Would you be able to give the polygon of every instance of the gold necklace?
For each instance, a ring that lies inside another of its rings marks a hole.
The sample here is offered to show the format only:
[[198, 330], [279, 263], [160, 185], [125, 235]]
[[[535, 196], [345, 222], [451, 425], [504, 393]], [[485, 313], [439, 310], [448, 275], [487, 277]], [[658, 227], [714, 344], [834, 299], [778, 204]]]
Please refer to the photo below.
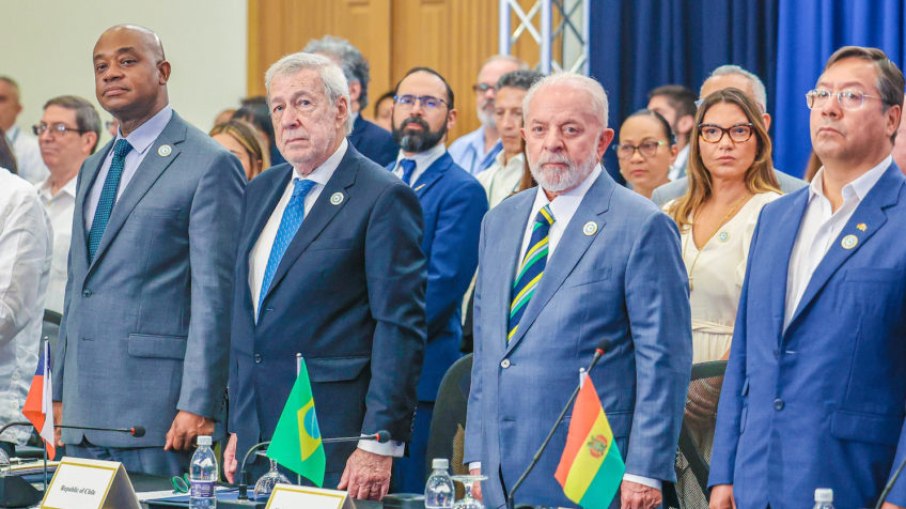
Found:
[[[710, 241], [726, 224], [752, 196], [751, 194], [747, 193], [731, 205], [730, 209], [718, 225], [705, 240], [700, 250], [696, 245], [697, 252], [691, 263], [687, 268], [687, 273], [689, 284], [690, 292], [694, 290], [694, 280], [693, 273], [700, 255], [707, 246]], [[695, 221], [693, 216], [693, 222], [688, 226], [689, 232], [686, 241], [683, 246], [683, 258], [685, 261], [689, 241], [694, 242], [694, 233], [693, 228]]]

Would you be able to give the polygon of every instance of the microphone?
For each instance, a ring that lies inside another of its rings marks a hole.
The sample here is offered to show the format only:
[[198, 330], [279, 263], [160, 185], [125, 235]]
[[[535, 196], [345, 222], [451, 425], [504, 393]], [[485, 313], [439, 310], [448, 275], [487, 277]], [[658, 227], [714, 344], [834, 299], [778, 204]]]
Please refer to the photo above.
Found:
[[[239, 475], [238, 494], [237, 498], [240, 500], [248, 500], [248, 486], [250, 483], [250, 473], [246, 469], [248, 459], [254, 452], [266, 446], [270, 445], [271, 441], [264, 441], [256, 444], [249, 448], [243, 458], [240, 468]], [[385, 430], [381, 430], [373, 434], [357, 436], [326, 438], [321, 439], [323, 444], [357, 442], [361, 440], [370, 441], [375, 441], [379, 443], [385, 443], [391, 440], [391, 434]]]
[[875, 509], [880, 509], [884, 503], [885, 499], [893, 488], [896, 482], [899, 478], [903, 471], [906, 466], [906, 458], [900, 464], [895, 472], [883, 489], [875, 506], [874, 505]]
[[[507, 497], [507, 509], [515, 509], [515, 494], [535, 467], [549, 444], [559, 426], [562, 422], [577, 397], [580, 388], [578, 384], [569, 399], [565, 405], [545, 439], [534, 455], [528, 466], [514, 484]], [[588, 376], [606, 351], [609, 345], [609, 340], [605, 338], [598, 343], [593, 358], [586, 371]]]
[[[81, 430], [98, 431], [117, 432], [128, 433], [134, 437], [139, 438], [144, 436], [146, 432], [145, 428], [141, 426], [135, 426], [128, 428], [109, 428], [91, 427], [59, 424], [54, 426], [55, 428], [66, 429], [74, 429]], [[24, 426], [33, 427], [32, 422], [22, 421], [8, 423], [8, 424], [0, 428], [0, 435], [8, 429], [8, 428], [16, 426]]]

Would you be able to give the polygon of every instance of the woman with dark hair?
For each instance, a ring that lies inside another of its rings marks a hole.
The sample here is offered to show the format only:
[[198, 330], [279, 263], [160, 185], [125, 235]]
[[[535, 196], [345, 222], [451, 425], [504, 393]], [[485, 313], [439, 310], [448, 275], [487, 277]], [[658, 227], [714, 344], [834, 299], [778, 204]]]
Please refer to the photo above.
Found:
[[654, 189], [669, 182], [668, 174], [678, 152], [670, 124], [657, 112], [647, 109], [642, 109], [629, 116], [622, 124], [619, 134], [620, 143], [613, 146], [617, 156], [621, 173], [633, 191], [650, 199]]
[[5, 136], [5, 134], [1, 128], [0, 130], [0, 168], [3, 168], [14, 174], [18, 174], [16, 159], [14, 153]]
[[231, 120], [215, 125], [208, 134], [229, 151], [238, 157], [249, 181], [270, 166], [269, 154], [264, 149], [264, 144], [255, 128], [245, 121], [239, 120]]

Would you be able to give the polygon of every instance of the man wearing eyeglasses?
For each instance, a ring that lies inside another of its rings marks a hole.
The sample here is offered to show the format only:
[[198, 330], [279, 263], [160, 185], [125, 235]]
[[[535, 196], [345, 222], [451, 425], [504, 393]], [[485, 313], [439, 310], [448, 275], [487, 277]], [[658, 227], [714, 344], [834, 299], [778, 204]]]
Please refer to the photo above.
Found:
[[518, 58], [508, 55], [497, 55], [488, 59], [482, 66], [478, 74], [477, 81], [473, 86], [476, 100], [476, 112], [481, 125], [477, 130], [462, 136], [450, 145], [449, 152], [455, 162], [471, 174], [475, 175], [486, 169], [493, 163], [496, 156], [502, 149], [498, 131], [495, 124], [494, 111], [495, 87], [498, 81], [504, 74], [521, 69], [527, 69], [527, 65]]
[[[813, 150], [824, 164], [808, 187], [765, 206], [754, 233], [718, 415], [709, 481], [712, 508], [775, 509], [810, 506], [816, 488], [833, 488], [835, 507], [873, 507], [897, 466], [906, 458], [906, 361], [906, 242], [906, 180], [890, 156], [902, 114], [904, 76], [880, 49], [849, 46], [837, 50], [828, 61], [814, 89], [807, 94]], [[906, 480], [900, 478], [884, 501], [884, 508], [906, 507]]]
[[478, 248], [481, 221], [488, 208], [488, 202], [483, 188], [476, 179], [455, 163], [443, 144], [444, 136], [456, 119], [453, 92], [444, 78], [432, 68], [416, 67], [409, 71], [396, 87], [392, 118], [392, 132], [401, 149], [396, 161], [391, 167], [394, 173], [416, 192], [426, 221], [421, 246], [427, 258], [427, 287], [426, 292], [427, 344], [417, 391], [418, 403], [412, 439], [409, 444], [409, 456], [396, 462], [394, 474], [397, 491], [420, 492], [424, 490], [426, 451], [429, 427], [440, 382], [447, 370], [460, 356], [459, 348], [462, 336], [461, 303], [477, 266]]
[[82, 163], [96, 150], [101, 128], [99, 116], [93, 105], [83, 98], [74, 96], [60, 96], [51, 99], [45, 103], [41, 121], [32, 128], [38, 138], [42, 158], [50, 173], [47, 179], [37, 185], [38, 194], [50, 219], [53, 230], [53, 258], [48, 287], [45, 308], [62, 314], [67, 274], [67, 261], [70, 244], [74, 206], [76, 195], [76, 178]]

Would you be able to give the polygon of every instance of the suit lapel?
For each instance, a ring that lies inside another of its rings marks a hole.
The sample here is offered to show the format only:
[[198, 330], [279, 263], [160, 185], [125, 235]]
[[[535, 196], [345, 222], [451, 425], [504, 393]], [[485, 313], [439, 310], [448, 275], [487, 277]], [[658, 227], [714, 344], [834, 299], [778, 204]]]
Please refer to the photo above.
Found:
[[[180, 144], [186, 140], [187, 126], [175, 112], [170, 121], [162, 132], [149, 148], [137, 170], [113, 208], [109, 221], [89, 270], [93, 268], [103, 256], [105, 252], [135, 207], [163, 173], [180, 155]], [[166, 156], [158, 155], [158, 148], [166, 144], [171, 145], [171, 152]]]
[[241, 251], [243, 255], [241, 259], [248, 260], [249, 254], [259, 238], [262, 231], [284, 193], [291, 178], [294, 170], [287, 164], [281, 175], [276, 178], [276, 183], [265, 192], [259, 206], [255, 207], [258, 204], [251, 204], [247, 202], [247, 206], [255, 206], [254, 217], [249, 218], [249, 222], [252, 226], [246, 235], [242, 240]]
[[87, 160], [80, 173], [74, 210], [78, 216], [75, 222], [72, 240], [72, 244], [78, 244], [80, 255], [74, 258], [74, 262], [84, 264], [87, 269], [88, 259], [88, 240], [85, 225], [86, 204], [100, 169], [113, 145], [113, 141], [109, 141], [92, 159]]
[[[896, 204], [902, 185], [897, 179], [899, 171], [894, 164], [890, 166], [861, 202], [814, 272], [787, 328], [789, 330], [841, 266], [869, 240], [887, 221], [886, 208]], [[865, 225], [864, 231], [856, 226]], [[845, 247], [843, 239], [848, 240]], [[854, 238], [855, 244], [851, 243]]]
[[[493, 276], [500, 284], [491, 291], [485, 292], [482, 298], [493, 299], [483, 306], [483, 313], [494, 316], [489, 320], [481, 320], [485, 323], [492, 323], [497, 329], [497, 333], [492, 336], [501, 339], [501, 345], [506, 343], [510, 302], [512, 295], [513, 282], [521, 256], [521, 245], [525, 227], [529, 218], [535, 195], [534, 191], [524, 193], [510, 199], [523, 201], [516, 207], [516, 212], [506, 219], [500, 230], [488, 233], [490, 238], [485, 240], [486, 245], [492, 246], [486, 258], [490, 260], [502, 260], [501, 270]], [[495, 345], [495, 349], [501, 348]]]
[[788, 261], [778, 270], [772, 270], [771, 273], [774, 280], [771, 285], [770, 314], [773, 330], [776, 331], [777, 337], [781, 337], [782, 333], [786, 302], [786, 290], [788, 282], [789, 264], [794, 246], [809, 199], [809, 193], [807, 189], [794, 199], [792, 203], [785, 211], [776, 227], [769, 230], [765, 224], [762, 228], [767, 242], [774, 243], [775, 248], [766, 251], [782, 255], [779, 259]]
[[[603, 231], [606, 221], [604, 215], [608, 210], [613, 191], [614, 181], [603, 171], [585, 194], [576, 212], [568, 224], [554, 253], [550, 256], [539, 284], [521, 319], [516, 333], [509, 342], [507, 352], [511, 351], [519, 343], [540, 313], [581, 259], [591, 244]], [[586, 235], [583, 231], [586, 224], [592, 222], [596, 225], [596, 234]]]
[[444, 175], [449, 168], [452, 162], [452, 158], [446, 151], [442, 156], [429, 166], [412, 187], [417, 196], [420, 198]]

